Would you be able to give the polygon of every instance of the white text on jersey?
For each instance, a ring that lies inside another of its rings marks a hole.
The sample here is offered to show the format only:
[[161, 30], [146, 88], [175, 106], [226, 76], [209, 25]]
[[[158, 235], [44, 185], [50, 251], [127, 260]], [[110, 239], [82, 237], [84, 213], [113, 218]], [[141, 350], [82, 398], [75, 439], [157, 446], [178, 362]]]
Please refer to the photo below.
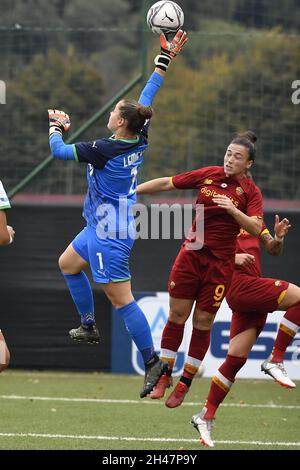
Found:
[[123, 159], [124, 163], [124, 167], [126, 167], [130, 166], [135, 163], [135, 162], [141, 158], [142, 154], [142, 152], [138, 152], [129, 155]]

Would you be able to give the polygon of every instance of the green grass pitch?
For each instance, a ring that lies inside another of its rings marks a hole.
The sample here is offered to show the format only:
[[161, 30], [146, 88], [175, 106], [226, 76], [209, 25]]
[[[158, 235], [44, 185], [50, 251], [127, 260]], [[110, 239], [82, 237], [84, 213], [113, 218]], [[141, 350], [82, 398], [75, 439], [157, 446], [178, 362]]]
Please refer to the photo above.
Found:
[[[0, 404], [1, 408], [0, 449], [60, 449], [73, 450], [77, 449], [112, 450], [197, 450], [210, 451], [201, 446], [196, 432], [189, 423], [191, 416], [200, 410], [208, 391], [210, 379], [195, 380], [183, 406], [172, 410], [165, 407], [163, 400], [138, 399], [143, 377], [93, 373], [29, 372], [8, 370], [0, 375]], [[283, 389], [271, 380], [238, 380], [217, 415], [213, 436], [216, 442], [216, 449], [275, 449], [300, 450], [300, 385], [293, 391]]]

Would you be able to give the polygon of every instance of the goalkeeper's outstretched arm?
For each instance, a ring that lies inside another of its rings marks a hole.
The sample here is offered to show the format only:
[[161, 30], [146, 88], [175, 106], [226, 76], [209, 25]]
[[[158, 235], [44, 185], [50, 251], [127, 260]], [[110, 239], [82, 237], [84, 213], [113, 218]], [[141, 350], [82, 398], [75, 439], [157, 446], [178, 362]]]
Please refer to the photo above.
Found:
[[160, 38], [161, 50], [160, 54], [155, 58], [154, 62], [156, 66], [155, 70], [150, 77], [145, 87], [142, 92], [138, 101], [144, 106], [151, 106], [153, 102], [155, 96], [162, 84], [164, 80], [165, 75], [170, 64], [174, 57], [180, 53], [188, 39], [187, 37], [187, 33], [181, 30], [179, 30], [171, 42], [168, 42], [164, 34], [161, 34]]

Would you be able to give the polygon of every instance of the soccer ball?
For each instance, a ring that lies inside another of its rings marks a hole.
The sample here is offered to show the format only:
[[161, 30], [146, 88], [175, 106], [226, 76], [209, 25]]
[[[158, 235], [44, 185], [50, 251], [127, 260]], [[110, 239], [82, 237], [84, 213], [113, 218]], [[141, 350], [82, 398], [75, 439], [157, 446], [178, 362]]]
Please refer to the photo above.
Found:
[[180, 6], [176, 3], [172, 1], [157, 1], [149, 10], [147, 16], [147, 23], [152, 32], [158, 34], [164, 33], [165, 34], [171, 33], [175, 33], [183, 26], [184, 20], [184, 14]]

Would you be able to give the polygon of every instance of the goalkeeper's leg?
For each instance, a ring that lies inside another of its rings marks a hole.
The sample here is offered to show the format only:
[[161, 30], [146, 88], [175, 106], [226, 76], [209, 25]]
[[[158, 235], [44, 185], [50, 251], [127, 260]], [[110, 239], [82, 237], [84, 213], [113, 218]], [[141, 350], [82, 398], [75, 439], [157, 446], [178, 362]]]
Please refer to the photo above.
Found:
[[162, 375], [166, 372], [168, 366], [167, 362], [162, 361], [157, 355], [155, 351], [153, 341], [149, 324], [143, 312], [132, 295], [130, 279], [126, 281], [114, 283], [114, 281], [102, 286], [104, 291], [119, 315], [122, 317], [128, 332], [142, 356], [145, 367], [145, 374], [143, 386], [140, 393], [140, 397], [143, 398], [150, 394]]
[[[93, 295], [90, 283], [83, 269], [87, 267], [88, 265], [87, 261], [75, 251], [72, 245], [69, 245], [59, 260], [59, 265], [66, 282], [75, 305], [81, 319], [81, 325], [77, 328], [70, 330], [69, 334], [72, 340], [87, 342], [93, 344], [99, 343], [100, 335], [95, 323], [94, 310], [94, 304]], [[78, 243], [78, 238], [83, 238], [82, 232], [76, 239]], [[77, 242], [76, 246], [77, 250], [79, 246]], [[85, 256], [83, 251], [81, 255]]]
[[4, 336], [0, 329], [0, 372], [1, 372], [7, 368], [9, 364], [10, 359], [10, 355]]

